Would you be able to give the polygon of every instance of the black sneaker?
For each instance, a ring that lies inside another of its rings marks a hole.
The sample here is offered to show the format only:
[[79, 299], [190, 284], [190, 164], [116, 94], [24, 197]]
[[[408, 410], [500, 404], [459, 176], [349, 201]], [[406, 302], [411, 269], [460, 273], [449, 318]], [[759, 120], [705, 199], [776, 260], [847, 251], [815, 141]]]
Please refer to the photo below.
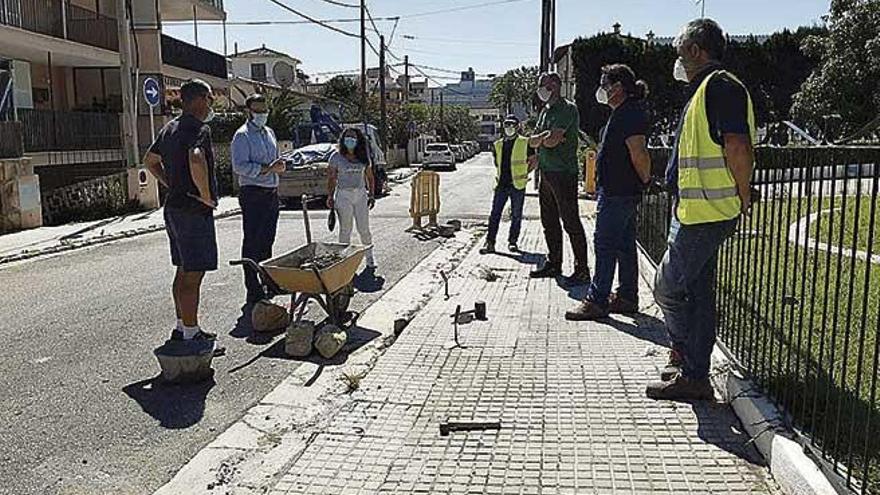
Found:
[[[216, 340], [217, 336], [216, 334], [203, 331], [204, 330], [200, 330], [191, 340]], [[175, 329], [171, 332], [171, 336], [170, 340], [175, 341], [184, 341], [183, 332], [177, 329]]]
[[543, 267], [534, 271], [530, 272], [529, 276], [536, 279], [545, 278], [553, 278], [558, 277], [561, 273], [561, 268], [552, 265], [546, 264]]
[[491, 254], [495, 253], [495, 243], [490, 241], [486, 241], [484, 245], [480, 250], [480, 254]]
[[512, 253], [517, 253], [520, 251], [518, 246], [516, 242], [510, 242], [508, 245], [508, 251]]

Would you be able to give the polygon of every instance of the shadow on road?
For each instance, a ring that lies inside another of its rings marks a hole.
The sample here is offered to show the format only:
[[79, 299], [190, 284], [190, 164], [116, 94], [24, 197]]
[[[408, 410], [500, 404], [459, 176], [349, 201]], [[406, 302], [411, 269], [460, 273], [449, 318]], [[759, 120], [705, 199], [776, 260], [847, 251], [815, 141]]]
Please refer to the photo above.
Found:
[[198, 423], [202, 418], [204, 413], [206, 397], [215, 384], [213, 377], [200, 383], [183, 385], [168, 384], [163, 381], [158, 376], [125, 386], [122, 391], [132, 399], [136, 401], [145, 412], [158, 421], [162, 427], [170, 429], [185, 429]]
[[353, 280], [354, 287], [359, 291], [365, 293], [373, 293], [381, 291], [384, 287], [386, 281], [384, 277], [378, 276], [371, 270], [365, 270], [355, 276]]
[[615, 318], [608, 318], [601, 321], [619, 331], [661, 347], [670, 348], [669, 338], [663, 321], [655, 317], [640, 313], [630, 315], [635, 324]]
[[758, 452], [751, 442], [750, 436], [746, 433], [738, 418], [728, 404], [711, 401], [695, 401], [690, 403], [699, 423], [697, 433], [699, 438], [706, 443], [713, 445], [742, 459], [756, 466], [766, 466], [766, 462]]
[[546, 255], [542, 254], [523, 251], [520, 251], [516, 253], [504, 252], [497, 252], [491, 254], [512, 259], [522, 264], [526, 264], [530, 265], [539, 266], [546, 260]]

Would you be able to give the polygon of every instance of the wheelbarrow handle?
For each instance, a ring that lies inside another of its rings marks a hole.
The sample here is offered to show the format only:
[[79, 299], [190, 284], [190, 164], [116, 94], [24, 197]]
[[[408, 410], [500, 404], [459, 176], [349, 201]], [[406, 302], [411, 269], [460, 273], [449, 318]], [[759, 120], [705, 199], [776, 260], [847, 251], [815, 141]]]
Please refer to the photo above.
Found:
[[260, 264], [253, 260], [248, 258], [244, 258], [239, 260], [230, 260], [229, 262], [230, 266], [243, 266], [246, 270], [250, 269], [257, 275], [264, 287], [268, 292], [267, 296], [271, 297], [285, 293], [264, 269]]

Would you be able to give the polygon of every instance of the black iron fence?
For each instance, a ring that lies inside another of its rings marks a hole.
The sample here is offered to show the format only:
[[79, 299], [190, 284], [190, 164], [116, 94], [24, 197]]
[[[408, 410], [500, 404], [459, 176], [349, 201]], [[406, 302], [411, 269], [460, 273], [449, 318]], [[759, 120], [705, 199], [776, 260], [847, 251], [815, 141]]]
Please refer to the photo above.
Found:
[[[741, 218], [738, 232], [723, 245], [720, 254], [718, 282], [719, 337], [741, 365], [786, 414], [791, 426], [802, 433], [805, 447], [827, 462], [849, 488], [863, 494], [880, 494], [880, 374], [880, 231], [880, 148], [758, 148], [753, 184], [761, 196], [748, 217]], [[665, 192], [656, 191], [646, 194], [639, 215], [639, 238], [646, 251], [657, 262], [663, 255], [671, 205]], [[655, 150], [655, 164], [663, 162], [669, 151]]]
[[23, 129], [25, 150], [31, 152], [112, 149], [117, 149], [121, 147], [120, 115], [112, 113], [84, 112], [69, 112], [29, 109], [19, 109], [17, 113]]
[[20, 158], [23, 154], [23, 141], [21, 124], [18, 122], [8, 122], [0, 121], [0, 159], [7, 158]]
[[[102, 15], [94, 11], [75, 6], [64, 0], [0, 0], [0, 23], [38, 33], [59, 38], [64, 38], [81, 43], [111, 50], [118, 51], [118, 32], [115, 18]], [[65, 17], [67, 22], [65, 27]]]
[[161, 49], [163, 62], [170, 65], [217, 77], [225, 80], [228, 76], [226, 59], [221, 55], [176, 39], [166, 35], [161, 35]]

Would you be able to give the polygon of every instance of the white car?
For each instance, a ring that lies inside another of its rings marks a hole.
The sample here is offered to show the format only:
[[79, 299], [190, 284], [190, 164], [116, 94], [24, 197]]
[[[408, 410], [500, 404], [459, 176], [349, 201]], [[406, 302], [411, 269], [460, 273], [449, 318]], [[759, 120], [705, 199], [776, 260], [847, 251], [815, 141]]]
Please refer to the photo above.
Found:
[[448, 143], [431, 143], [426, 146], [425, 155], [422, 166], [424, 169], [437, 168], [443, 168], [451, 170], [455, 170], [457, 160], [453, 150]]

